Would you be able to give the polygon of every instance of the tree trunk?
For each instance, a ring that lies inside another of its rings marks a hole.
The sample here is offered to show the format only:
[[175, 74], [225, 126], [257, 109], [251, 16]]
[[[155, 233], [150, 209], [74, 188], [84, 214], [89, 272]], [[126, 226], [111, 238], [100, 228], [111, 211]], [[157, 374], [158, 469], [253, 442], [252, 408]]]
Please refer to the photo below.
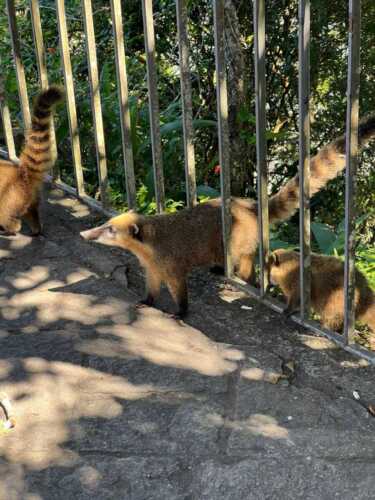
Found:
[[231, 182], [232, 194], [237, 196], [245, 194], [248, 190], [250, 181], [252, 184], [254, 164], [251, 157], [254, 149], [249, 144], [246, 138], [250, 133], [247, 122], [239, 119], [239, 115], [240, 111], [246, 111], [245, 116], [250, 112], [250, 98], [249, 79], [245, 77], [247, 75], [244, 50], [241, 41], [241, 31], [237, 11], [236, 2], [231, 0], [225, 0], [225, 47], [228, 76], [228, 99], [229, 113], [228, 120], [229, 124], [230, 146]]

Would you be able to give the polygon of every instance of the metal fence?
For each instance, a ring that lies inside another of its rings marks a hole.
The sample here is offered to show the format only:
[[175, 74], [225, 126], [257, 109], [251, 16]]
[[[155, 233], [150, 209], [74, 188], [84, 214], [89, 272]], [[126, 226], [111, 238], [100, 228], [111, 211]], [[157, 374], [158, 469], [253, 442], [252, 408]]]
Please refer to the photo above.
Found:
[[[355, 286], [354, 263], [355, 259], [354, 238], [355, 195], [358, 146], [360, 19], [360, 0], [349, 0], [349, 20], [346, 143], [345, 244], [345, 322], [343, 335], [324, 329], [317, 323], [309, 320], [311, 287], [310, 272], [311, 255], [309, 193], [310, 159], [309, 63], [310, 43], [310, 0], [299, 0], [299, 165], [300, 187], [300, 274], [301, 300], [300, 315], [291, 316], [295, 322], [328, 337], [348, 351], [375, 362], [375, 355], [354, 344], [354, 292]], [[282, 306], [266, 296], [269, 243], [269, 228], [267, 182], [266, 121], [265, 26], [265, 0], [252, 0], [254, 5], [256, 134], [257, 157], [260, 288], [254, 288], [235, 277], [229, 251], [231, 193], [230, 188], [230, 158], [226, 69], [224, 45], [225, 0], [213, 0], [216, 69], [217, 79], [217, 111], [222, 204], [223, 240], [225, 256], [226, 279], [277, 311], [282, 312]], [[55, 0], [62, 66], [65, 82], [72, 154], [75, 177], [75, 188], [61, 182], [58, 170], [53, 172], [53, 178], [58, 186], [107, 214], [112, 214], [107, 193], [108, 177], [93, 16], [91, 0], [81, 0], [85, 32], [97, 159], [98, 178], [101, 197], [100, 204], [85, 193], [75, 97], [64, 0]], [[189, 65], [189, 53], [187, 0], [176, 0], [183, 121], [183, 134], [185, 158], [186, 199], [189, 208], [197, 203], [194, 157], [191, 80]], [[157, 84], [157, 74], [152, 0], [142, 0], [152, 151], [156, 203], [158, 212], [162, 212], [165, 206], [165, 198]], [[110, 0], [114, 42], [127, 200], [129, 208], [136, 208], [136, 189], [131, 136], [121, 0]], [[13, 55], [24, 126], [28, 127], [31, 121], [25, 73], [22, 61], [14, 0], [6, 0], [6, 4]], [[48, 84], [42, 28], [38, 0], [30, 0], [30, 7], [36, 57], [41, 87], [46, 88]], [[8, 155], [12, 159], [16, 159], [10, 115], [2, 85], [0, 80], [0, 103], [2, 120]]]

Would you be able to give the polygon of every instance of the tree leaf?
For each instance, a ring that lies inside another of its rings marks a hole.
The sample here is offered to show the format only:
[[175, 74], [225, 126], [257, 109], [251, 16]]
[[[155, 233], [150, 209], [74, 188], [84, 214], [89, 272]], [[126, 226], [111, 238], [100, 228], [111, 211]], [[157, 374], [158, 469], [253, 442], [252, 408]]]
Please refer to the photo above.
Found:
[[311, 224], [311, 229], [321, 252], [325, 254], [330, 250], [337, 237], [336, 233], [330, 229], [327, 225], [321, 223], [313, 222]]

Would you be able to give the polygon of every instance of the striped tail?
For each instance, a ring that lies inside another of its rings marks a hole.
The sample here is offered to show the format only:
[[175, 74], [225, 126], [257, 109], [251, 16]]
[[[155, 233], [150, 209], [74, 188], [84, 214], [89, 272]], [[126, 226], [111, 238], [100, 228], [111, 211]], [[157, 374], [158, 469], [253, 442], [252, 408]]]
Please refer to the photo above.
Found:
[[[344, 169], [346, 164], [345, 157], [345, 134], [323, 148], [311, 159], [310, 192], [311, 197], [323, 188], [330, 180], [334, 178]], [[269, 215], [271, 223], [288, 219], [294, 214], [299, 207], [299, 176], [297, 174], [280, 189], [278, 193], [271, 197], [269, 201]], [[364, 147], [367, 142], [375, 136], [375, 114], [364, 119], [360, 122], [358, 134], [359, 146], [360, 148]]]
[[43, 173], [51, 167], [54, 161], [51, 151], [51, 137], [50, 128], [53, 110], [55, 105], [63, 100], [64, 94], [60, 87], [53, 85], [50, 88], [39, 93], [35, 100], [33, 108], [32, 121], [31, 129], [27, 134], [25, 144], [20, 156], [20, 166], [36, 173]]

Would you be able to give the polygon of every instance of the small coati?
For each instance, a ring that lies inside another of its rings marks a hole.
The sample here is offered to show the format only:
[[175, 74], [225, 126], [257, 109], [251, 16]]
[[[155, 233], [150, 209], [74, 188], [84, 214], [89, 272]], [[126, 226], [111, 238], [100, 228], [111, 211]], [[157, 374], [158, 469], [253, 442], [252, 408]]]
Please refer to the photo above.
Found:
[[[336, 257], [327, 256], [311, 253], [311, 308], [320, 315], [323, 326], [336, 331], [342, 330], [344, 319], [344, 263]], [[300, 294], [299, 276], [300, 264], [300, 256], [299, 252], [280, 249], [270, 254], [270, 282], [280, 287], [287, 300], [286, 314], [291, 314], [299, 310]], [[355, 284], [355, 305], [356, 319], [365, 324], [375, 333], [375, 296], [364, 275], [356, 269]]]
[[[146, 271], [147, 289], [146, 303], [151, 305], [159, 293], [161, 282], [166, 283], [179, 309], [178, 313], [181, 317], [186, 313], [188, 304], [186, 278], [191, 269], [198, 266], [223, 266], [224, 262], [221, 215], [221, 200], [218, 198], [175, 213], [147, 216], [129, 212], [113, 218], [103, 225], [80, 233], [83, 238], [123, 248], [135, 254]], [[232, 198], [231, 208], [232, 222], [230, 249], [235, 271], [243, 281], [250, 281], [253, 274], [253, 263], [258, 243], [257, 204], [255, 200], [240, 198]], [[343, 136], [323, 148], [311, 161], [311, 171], [310, 190], [311, 196], [316, 193], [340, 172], [345, 166], [345, 137]], [[299, 180], [297, 174], [269, 199], [269, 217], [271, 223], [288, 219], [298, 209], [299, 199]], [[375, 133], [375, 114], [361, 122], [359, 129], [359, 142], [362, 147]]]
[[27, 131], [25, 144], [21, 153], [19, 164], [4, 160], [0, 160], [0, 226], [8, 233], [13, 234], [18, 232], [21, 227], [21, 218], [25, 219], [30, 226], [33, 235], [38, 235], [41, 231], [41, 225], [39, 217], [39, 196], [45, 173], [49, 170], [53, 163], [51, 151], [50, 125], [54, 106], [63, 99], [63, 92], [58, 86], [51, 86], [48, 90], [44, 90], [36, 97], [33, 109], [31, 130]]

